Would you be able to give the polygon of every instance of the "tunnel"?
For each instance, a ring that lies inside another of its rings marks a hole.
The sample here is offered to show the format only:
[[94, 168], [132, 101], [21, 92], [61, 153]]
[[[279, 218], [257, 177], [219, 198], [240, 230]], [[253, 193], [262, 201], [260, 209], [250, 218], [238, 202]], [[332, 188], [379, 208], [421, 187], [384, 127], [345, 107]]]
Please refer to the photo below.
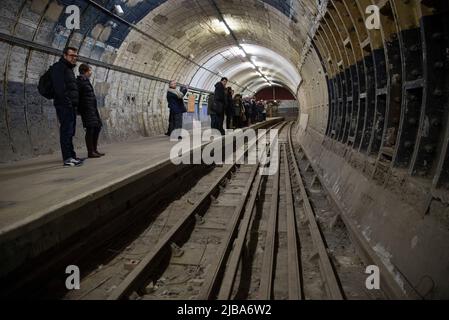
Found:
[[[135, 173], [126, 176], [126, 182], [113, 180], [132, 163], [127, 157], [98, 167], [80, 178], [68, 171], [58, 171], [60, 146], [57, 114], [52, 100], [42, 97], [38, 90], [39, 79], [61, 56], [65, 47], [77, 48], [78, 62], [90, 65], [93, 72], [91, 79], [103, 125], [99, 142], [106, 147], [157, 144], [168, 128], [169, 116], [166, 95], [171, 79], [187, 87], [192, 109], [183, 115], [185, 129], [192, 130], [197, 122], [206, 127], [211, 126], [207, 106], [216, 84], [225, 76], [229, 79], [228, 85], [244, 97], [258, 96], [281, 103], [280, 111], [269, 115], [269, 119], [282, 118], [289, 121], [292, 144], [280, 143], [287, 159], [299, 155], [299, 171], [291, 171], [291, 182], [297, 187], [295, 177], [303, 176], [307, 191], [294, 190], [292, 202], [299, 195], [314, 197], [316, 184], [338, 218], [364, 266], [374, 266], [379, 270], [384, 299], [449, 299], [449, 29], [448, 2], [439, 0], [86, 0], [0, 0], [0, 64], [1, 68], [0, 127], [0, 254], [5, 262], [0, 273], [1, 290], [33, 273], [29, 266], [55, 256], [61, 244], [69, 246], [105, 223], [107, 215], [132, 214], [138, 192], [160, 178], [179, 190], [197, 178], [198, 173], [170, 167], [170, 178], [144, 166], [147, 154], [119, 147], [133, 156]], [[84, 128], [79, 119], [73, 141], [76, 149], [84, 148]], [[93, 191], [87, 187], [97, 179], [108, 180]], [[77, 184], [76, 189], [61, 193], [66, 184]], [[312, 201], [311, 207], [316, 215], [320, 207]], [[144, 174], [155, 176], [143, 183]], [[341, 261], [331, 260], [334, 270]], [[159, 157], [152, 165], [162, 166]], [[151, 203], [160, 203], [156, 196]], [[104, 159], [113, 157], [110, 151]], [[174, 253], [179, 245], [170, 248]]]

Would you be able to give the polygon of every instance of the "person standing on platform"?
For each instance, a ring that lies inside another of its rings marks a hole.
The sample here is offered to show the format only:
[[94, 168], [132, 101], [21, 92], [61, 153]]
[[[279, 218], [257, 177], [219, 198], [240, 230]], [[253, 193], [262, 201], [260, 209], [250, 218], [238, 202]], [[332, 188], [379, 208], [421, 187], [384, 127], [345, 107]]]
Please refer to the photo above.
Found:
[[234, 113], [233, 122], [234, 128], [241, 128], [242, 126], [242, 116], [244, 108], [243, 105], [242, 98], [241, 94], [236, 94], [233, 100], [234, 108]]
[[257, 115], [257, 122], [259, 122], [263, 121], [263, 110], [264, 106], [263, 105], [263, 101], [261, 100], [259, 100], [256, 105]]
[[214, 98], [214, 102], [210, 111], [209, 111], [211, 119], [211, 128], [219, 131], [222, 135], [226, 134], [223, 127], [224, 115], [226, 104], [227, 97], [226, 94], [226, 87], [228, 80], [226, 77], [223, 77], [220, 82], [216, 83], [215, 85]]
[[74, 149], [73, 138], [75, 136], [76, 124], [77, 110], [79, 99], [79, 93], [76, 78], [73, 70], [77, 63], [78, 56], [76, 48], [70, 47], [66, 47], [63, 51], [63, 57], [50, 68], [50, 79], [54, 94], [54, 104], [60, 127], [60, 143], [64, 167], [73, 167], [82, 165], [83, 161], [77, 157]]
[[251, 125], [252, 125], [251, 118], [251, 112], [252, 108], [251, 106], [251, 102], [250, 98], [246, 98], [244, 102], [245, 116], [245, 120], [246, 120], [244, 124], [247, 127]]
[[209, 116], [211, 115], [210, 111], [213, 109], [214, 99], [214, 93], [211, 93], [208, 98], [207, 111], [207, 115]]
[[267, 103], [264, 101], [262, 101], [262, 108], [263, 106], [262, 113], [262, 121], [266, 121], [267, 115]]
[[169, 128], [168, 135], [171, 135], [172, 131], [178, 129], [182, 129], [183, 123], [183, 113], [187, 112], [184, 102], [184, 96], [187, 94], [188, 88], [184, 86], [177, 90], [177, 81], [173, 80], [169, 82], [169, 87], [167, 93], [167, 100], [170, 111]]
[[227, 90], [226, 109], [225, 108], [226, 120], [226, 129], [231, 129], [235, 126], [233, 124], [234, 110], [234, 103], [233, 98], [234, 92], [232, 88], [228, 86]]
[[89, 158], [98, 158], [104, 156], [105, 154], [98, 151], [98, 141], [102, 126], [102, 122], [97, 107], [97, 101], [93, 86], [90, 81], [92, 74], [92, 70], [90, 66], [86, 64], [81, 64], [79, 67], [79, 75], [77, 78], [77, 83], [79, 94], [79, 103], [78, 112], [81, 116], [84, 128], [86, 132], [85, 136], [85, 140]]
[[257, 106], [255, 98], [252, 98], [251, 101], [251, 124], [254, 124], [258, 122], [257, 119]]

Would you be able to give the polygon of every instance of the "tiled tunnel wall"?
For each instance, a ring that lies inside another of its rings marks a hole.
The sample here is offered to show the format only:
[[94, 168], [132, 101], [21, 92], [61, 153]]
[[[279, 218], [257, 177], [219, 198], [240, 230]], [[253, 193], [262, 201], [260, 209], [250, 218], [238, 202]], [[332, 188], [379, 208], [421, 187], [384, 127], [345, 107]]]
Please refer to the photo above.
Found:
[[[102, 22], [107, 23], [107, 16], [85, 10], [87, 4], [83, 1], [69, 2], [78, 4], [83, 12], [79, 32], [71, 32], [65, 28], [64, 3], [55, 1], [2, 1], [0, 17], [1, 21], [0, 28], [3, 38], [10, 41], [0, 41], [0, 64], [3, 68], [0, 117], [1, 124], [0, 140], [1, 152], [0, 161], [14, 160], [51, 152], [59, 149], [58, 126], [55, 112], [52, 102], [41, 97], [37, 91], [38, 77], [61, 56], [58, 51], [68, 45], [79, 47], [81, 56], [92, 59], [94, 68], [93, 83], [98, 98], [100, 113], [104, 120], [103, 141], [111, 142], [162, 133], [166, 128], [167, 108], [164, 104], [165, 92], [167, 86], [165, 82], [109, 68], [116, 58], [117, 46], [121, 44], [126, 35], [118, 34], [105, 35]], [[82, 127], [79, 122], [77, 129], [78, 133], [75, 140], [78, 146], [83, 146]]]
[[[447, 297], [449, 289], [444, 278], [449, 270], [448, 251], [449, 209], [448, 183], [449, 173], [449, 78], [449, 18], [447, 1], [345, 1], [331, 0], [311, 42], [314, 49], [307, 54], [301, 73], [303, 80], [298, 93], [302, 116], [298, 124], [299, 140], [320, 173], [326, 186], [347, 218], [345, 222], [368, 242], [404, 292], [419, 298]], [[380, 29], [366, 29], [366, 7], [375, 3], [380, 9]]]
[[[300, 103], [309, 115], [309, 126], [324, 136], [324, 144], [367, 156], [371, 163], [364, 168], [372, 178], [385, 183], [389, 170], [405, 170], [410, 176], [428, 178], [434, 188], [448, 188], [449, 175], [448, 150], [448, 71], [448, 3], [444, 1], [362, 1], [330, 1], [325, 15], [313, 39], [314, 52], [309, 53], [302, 71], [303, 81], [298, 94]], [[372, 4], [379, 4], [381, 28], [368, 30], [365, 25], [365, 8]]]

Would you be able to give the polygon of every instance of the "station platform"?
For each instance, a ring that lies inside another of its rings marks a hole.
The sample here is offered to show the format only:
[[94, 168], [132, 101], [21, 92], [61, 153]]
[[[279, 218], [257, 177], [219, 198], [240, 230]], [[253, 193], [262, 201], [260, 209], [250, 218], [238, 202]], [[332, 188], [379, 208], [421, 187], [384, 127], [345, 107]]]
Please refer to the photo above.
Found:
[[[114, 218], [120, 223], [122, 212], [133, 209], [133, 204], [154, 193], [156, 189], [165, 188], [169, 184], [181, 183], [182, 179], [176, 179], [183, 175], [183, 165], [174, 166], [169, 159], [171, 147], [177, 143], [163, 135], [126, 142], [106, 145], [101, 149], [107, 156], [96, 159], [87, 159], [82, 167], [66, 168], [62, 167], [59, 153], [18, 162], [0, 165], [0, 256], [2, 260], [0, 267], [0, 279], [14, 271], [23, 267], [26, 263], [47, 252], [51, 252], [63, 242], [77, 243], [81, 237], [88, 236], [97, 227], [103, 227]], [[278, 122], [283, 118], [268, 118], [267, 121], [251, 126], [256, 129]], [[85, 150], [80, 150], [80, 155], [85, 154]], [[149, 199], [155, 203], [159, 199]]]

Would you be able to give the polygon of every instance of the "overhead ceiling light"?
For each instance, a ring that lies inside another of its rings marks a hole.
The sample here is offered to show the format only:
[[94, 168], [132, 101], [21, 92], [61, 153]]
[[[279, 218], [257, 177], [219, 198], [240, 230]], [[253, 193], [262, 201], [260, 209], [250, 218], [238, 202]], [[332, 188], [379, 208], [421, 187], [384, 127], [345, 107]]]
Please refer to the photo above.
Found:
[[230, 33], [230, 31], [224, 22], [225, 21], [219, 21], [219, 25], [222, 27], [226, 34], [227, 35], [231, 34]]
[[121, 16], [125, 13], [124, 12], [121, 6], [119, 5], [114, 5], [114, 7], [113, 11], [116, 15]]
[[246, 55], [245, 51], [241, 48], [237, 48], [238, 53], [243, 57], [246, 57]]

